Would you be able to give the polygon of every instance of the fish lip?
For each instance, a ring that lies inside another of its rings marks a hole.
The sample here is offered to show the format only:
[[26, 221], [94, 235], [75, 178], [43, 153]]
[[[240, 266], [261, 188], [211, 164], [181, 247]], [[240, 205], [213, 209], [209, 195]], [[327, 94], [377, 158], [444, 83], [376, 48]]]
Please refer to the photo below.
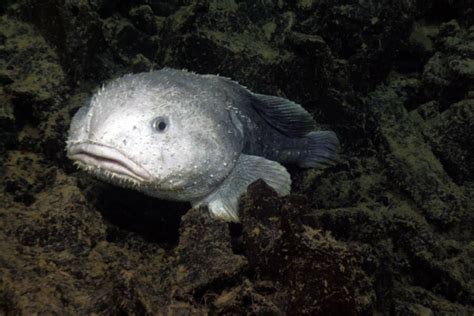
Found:
[[106, 145], [89, 141], [85, 141], [81, 142], [68, 144], [67, 157], [86, 166], [91, 166], [109, 171], [120, 176], [127, 177], [140, 182], [152, 181], [152, 175], [146, 169], [142, 167], [116, 148]]

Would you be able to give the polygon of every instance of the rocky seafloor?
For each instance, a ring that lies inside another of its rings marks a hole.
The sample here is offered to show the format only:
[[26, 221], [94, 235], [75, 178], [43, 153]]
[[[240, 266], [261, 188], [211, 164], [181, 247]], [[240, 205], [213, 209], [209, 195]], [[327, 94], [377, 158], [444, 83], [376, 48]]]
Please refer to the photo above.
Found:
[[[441, 0], [365, 1], [291, 1], [183, 0], [176, 1], [50, 0], [4, 1], [0, 6], [0, 315], [61, 314], [95, 314], [112, 315], [179, 314], [446, 315], [474, 315], [474, 2]], [[325, 170], [289, 168], [293, 181], [293, 194], [280, 198], [260, 180], [251, 185], [241, 201], [241, 225], [212, 220], [205, 209], [191, 209], [188, 204], [158, 200], [97, 181], [76, 170], [65, 156], [64, 147], [70, 118], [101, 83], [126, 73], [146, 71], [166, 66], [231, 77], [257, 92], [283, 96], [300, 103], [312, 113], [322, 128], [334, 130], [342, 142], [342, 163]]]

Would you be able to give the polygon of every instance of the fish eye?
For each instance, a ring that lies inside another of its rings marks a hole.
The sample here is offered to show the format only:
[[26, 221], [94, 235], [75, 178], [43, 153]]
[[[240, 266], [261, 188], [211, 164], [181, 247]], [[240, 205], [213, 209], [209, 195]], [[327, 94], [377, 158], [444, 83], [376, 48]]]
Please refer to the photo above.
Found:
[[152, 122], [152, 128], [157, 131], [160, 132], [165, 132], [167, 129], [169, 125], [169, 121], [168, 118], [159, 116], [161, 117], [156, 117]]

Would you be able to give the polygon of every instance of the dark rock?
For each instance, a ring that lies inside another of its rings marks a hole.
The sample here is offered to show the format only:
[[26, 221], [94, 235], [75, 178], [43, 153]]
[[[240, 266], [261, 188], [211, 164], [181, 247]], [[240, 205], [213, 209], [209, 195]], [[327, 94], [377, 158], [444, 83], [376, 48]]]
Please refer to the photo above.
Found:
[[97, 67], [101, 56], [108, 53], [104, 45], [104, 41], [101, 29], [103, 24], [99, 19], [99, 15], [94, 11], [89, 9], [89, 5], [85, 2], [70, 1], [60, 2], [55, 1], [42, 3], [26, 0], [19, 3], [18, 14], [24, 19], [34, 24], [42, 34], [47, 41], [57, 48], [57, 52], [61, 63], [69, 77], [70, 83], [74, 84], [93, 69]]
[[155, 35], [157, 31], [157, 27], [155, 19], [152, 8], [148, 5], [141, 5], [141, 6], [133, 8], [129, 13], [131, 19], [135, 26], [139, 29], [151, 35]]
[[440, 104], [441, 110], [445, 110], [448, 106], [465, 98], [474, 84], [474, 67], [471, 62], [474, 57], [474, 47], [469, 44], [474, 36], [474, 30], [461, 29], [457, 21], [453, 20], [440, 26], [439, 34], [435, 41], [438, 49], [431, 59], [426, 63], [423, 73], [423, 80], [425, 92], [431, 99], [436, 98], [440, 99]]
[[115, 13], [117, 9], [117, 1], [111, 0], [90, 0], [89, 2], [91, 7], [95, 10], [100, 14], [101, 18], [105, 18], [109, 17]]
[[142, 55], [143, 54], [138, 54], [132, 60], [132, 64], [131, 66], [134, 73], [145, 72], [150, 71], [152, 68], [152, 64], [149, 59]]
[[5, 153], [8, 148], [13, 148], [16, 140], [16, 122], [13, 107], [11, 103], [7, 98], [4, 93], [0, 90], [0, 97], [4, 100], [2, 105], [0, 108], [0, 129], [1, 133], [0, 140], [0, 151], [2, 157], [5, 157]]
[[439, 103], [436, 101], [430, 101], [428, 102], [423, 104], [419, 106], [416, 110], [421, 117], [425, 120], [428, 120], [434, 118], [439, 115]]
[[427, 131], [430, 136], [431, 144], [447, 172], [457, 183], [461, 184], [466, 181], [474, 181], [474, 160], [470, 158], [474, 156], [474, 138], [470, 136], [474, 135], [474, 100], [464, 100], [452, 105], [440, 115], [428, 122], [430, 126]]
[[[213, 302], [213, 304], [215, 311], [221, 314], [240, 314], [251, 313], [255, 315], [265, 314], [272, 315], [279, 315], [283, 314], [282, 310], [278, 307], [278, 304], [274, 304], [269, 296], [278, 293], [272, 282], [264, 281], [255, 282], [253, 283], [248, 280], [244, 280], [242, 283], [220, 294]], [[283, 296], [278, 298], [283, 299]], [[279, 299], [275, 297], [277, 301]]]
[[175, 250], [176, 258], [173, 264], [175, 266], [176, 296], [183, 299], [189, 296], [192, 300], [192, 294], [199, 297], [215, 287], [222, 287], [236, 278], [243, 272], [246, 267], [246, 259], [242, 256], [233, 254], [231, 245], [229, 232], [227, 223], [213, 220], [206, 209], [191, 209], [182, 219], [182, 224], [180, 228], [180, 239], [178, 247]]
[[14, 81], [8, 74], [4, 73], [0, 73], [0, 85], [7, 85], [13, 83]]
[[382, 85], [370, 95], [375, 113], [378, 117], [381, 144], [384, 148], [384, 159], [391, 176], [392, 184], [398, 187], [403, 192], [411, 197], [416, 204], [424, 213], [427, 219], [441, 225], [451, 225], [459, 221], [464, 211], [463, 199], [456, 186], [443, 169], [443, 167], [428, 145], [424, 141], [420, 128], [416, 121], [411, 119], [405, 108], [405, 103], [410, 95], [404, 87], [411, 82], [409, 78], [394, 77], [387, 85]]
[[248, 194], [242, 201], [242, 223], [244, 227], [243, 234], [250, 265], [254, 267], [259, 279], [277, 280], [280, 285], [280, 291], [286, 292], [287, 296], [283, 310], [289, 314], [329, 314], [338, 313], [346, 315], [353, 314], [358, 314], [369, 309], [373, 293], [369, 290], [370, 282], [358, 263], [357, 255], [344, 244], [337, 241], [326, 232], [317, 227], [312, 227], [303, 224], [308, 211], [308, 206], [302, 197], [293, 196], [283, 201], [277, 197], [275, 192], [261, 180], [249, 186]]

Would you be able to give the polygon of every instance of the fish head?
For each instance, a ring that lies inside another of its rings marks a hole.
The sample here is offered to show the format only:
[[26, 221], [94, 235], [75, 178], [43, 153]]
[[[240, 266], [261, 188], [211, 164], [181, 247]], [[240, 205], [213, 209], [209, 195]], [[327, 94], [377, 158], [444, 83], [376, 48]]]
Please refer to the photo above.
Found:
[[229, 121], [228, 115], [221, 111], [217, 111], [210, 101], [182, 87], [171, 85], [162, 86], [136, 75], [119, 78], [98, 91], [87, 104], [80, 109], [72, 119], [67, 146], [67, 155], [81, 168], [106, 181], [126, 187], [132, 187], [153, 195], [170, 197], [176, 199], [189, 200], [209, 192], [229, 174], [236, 162], [242, 147], [240, 133]]

